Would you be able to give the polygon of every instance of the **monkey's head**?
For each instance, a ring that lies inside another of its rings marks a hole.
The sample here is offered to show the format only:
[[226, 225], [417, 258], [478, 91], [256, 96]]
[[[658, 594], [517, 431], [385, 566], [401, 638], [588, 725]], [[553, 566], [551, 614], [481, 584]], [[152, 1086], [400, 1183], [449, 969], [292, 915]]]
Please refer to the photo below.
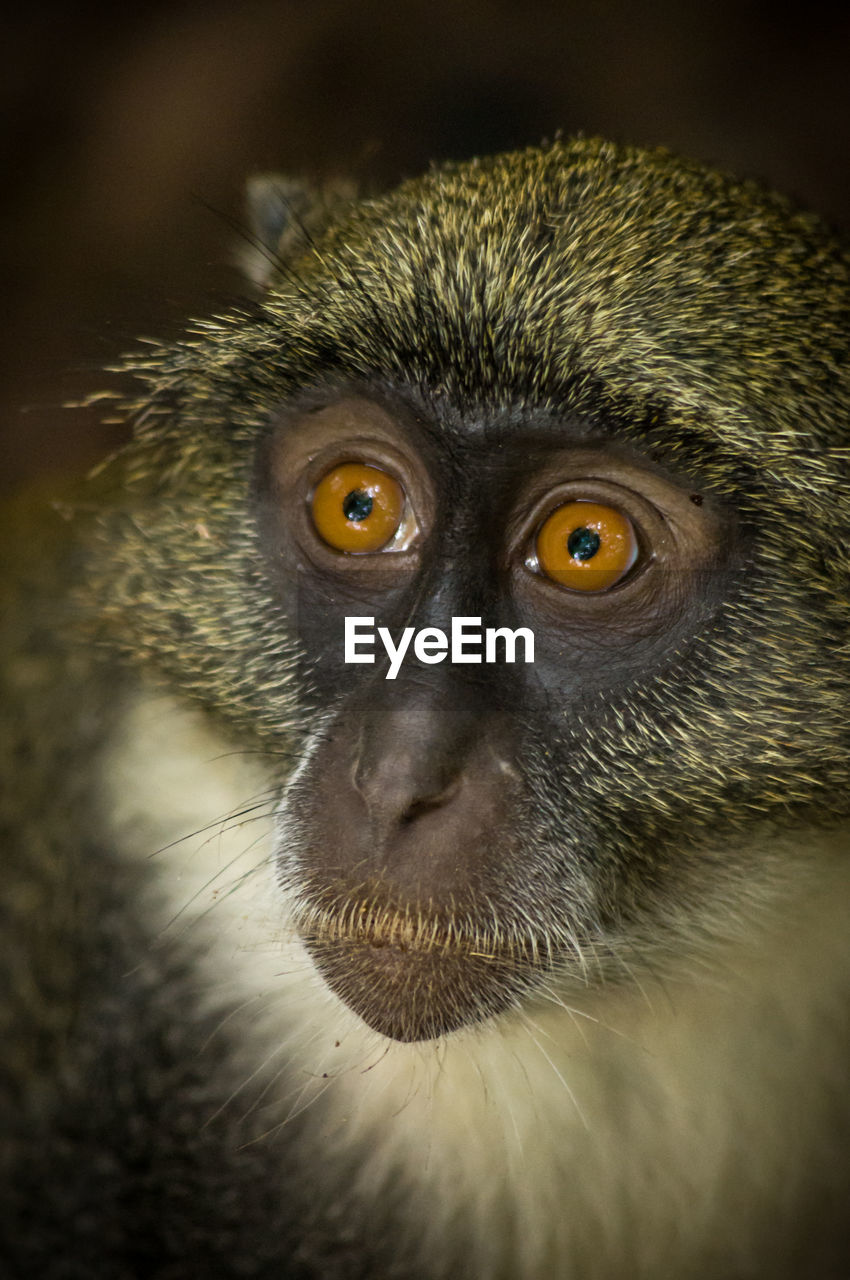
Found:
[[[183, 342], [134, 364], [146, 383], [122, 501], [111, 521], [107, 611], [119, 617], [129, 648], [148, 655], [190, 694], [280, 756], [277, 869], [303, 940], [330, 986], [373, 1027], [398, 1040], [426, 1039], [494, 1015], [552, 985], [608, 979], [723, 930], [778, 875], [770, 832], [798, 827], [803, 860], [806, 830], [850, 812], [848, 732], [848, 262], [819, 223], [759, 189], [660, 153], [579, 141], [438, 170], [382, 198], [331, 206], [299, 233], [257, 186], [260, 215], [286, 242], [257, 305], [196, 327]], [[453, 618], [466, 642], [452, 650]]]

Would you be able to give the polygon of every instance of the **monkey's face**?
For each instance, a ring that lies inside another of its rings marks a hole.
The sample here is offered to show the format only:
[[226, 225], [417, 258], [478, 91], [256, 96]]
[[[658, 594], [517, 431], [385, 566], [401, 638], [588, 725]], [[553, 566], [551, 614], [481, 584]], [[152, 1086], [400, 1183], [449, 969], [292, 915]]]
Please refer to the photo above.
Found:
[[[729, 582], [736, 523], [717, 501], [682, 484], [640, 455], [583, 423], [531, 408], [465, 417], [396, 395], [338, 390], [288, 406], [262, 459], [264, 543], [270, 550], [269, 570], [297, 632], [318, 727], [288, 793], [280, 840], [281, 877], [297, 898], [299, 927], [326, 980], [375, 1028], [403, 1040], [430, 1037], [501, 1009], [555, 964], [588, 964], [645, 868], [623, 857], [621, 789], [630, 792], [633, 755], [648, 733], [632, 707], [648, 673], [667, 671], [679, 650], [715, 615]], [[662, 703], [654, 708], [654, 727], [662, 730], [670, 715]], [[360, 645], [343, 643], [357, 618]], [[391, 661], [378, 628], [389, 631]], [[462, 645], [451, 635], [463, 619]]]
[[397, 1039], [429, 1038], [498, 1012], [551, 979], [589, 981], [634, 969], [644, 946], [670, 951], [715, 926], [719, 900], [734, 917], [736, 897], [771, 874], [764, 830], [847, 810], [846, 604], [848, 506], [844, 438], [847, 269], [821, 231], [772, 198], [669, 158], [581, 143], [442, 172], [353, 210], [286, 271], [252, 317], [234, 317], [161, 360], [145, 430], [169, 459], [160, 516], [172, 539], [123, 531], [134, 562], [157, 554], [156, 574], [182, 583], [171, 609], [136, 613], [144, 638], [192, 690], [264, 742], [295, 733], [297, 764], [279, 818], [278, 869], [304, 940], [328, 982], [370, 1025]]

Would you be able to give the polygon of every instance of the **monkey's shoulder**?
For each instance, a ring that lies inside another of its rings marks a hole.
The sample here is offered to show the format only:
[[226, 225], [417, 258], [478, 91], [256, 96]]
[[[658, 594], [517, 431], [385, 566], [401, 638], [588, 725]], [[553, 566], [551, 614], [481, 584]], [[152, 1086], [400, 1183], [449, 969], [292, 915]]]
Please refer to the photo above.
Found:
[[[282, 1275], [296, 1243], [287, 1187], [295, 1182], [285, 1150], [250, 1145], [254, 1059], [240, 1053], [228, 1028], [228, 1012], [247, 995], [238, 983], [239, 957], [261, 947], [257, 934], [237, 936], [247, 908], [239, 883], [253, 888], [268, 856], [259, 827], [268, 826], [271, 802], [261, 769], [199, 709], [163, 691], [152, 672], [136, 671], [117, 661], [81, 605], [81, 589], [94, 561], [93, 519], [57, 507], [41, 493], [12, 504], [2, 515], [0, 655], [0, 836], [4, 871], [0, 885], [0, 1166], [0, 1270], [13, 1276], [135, 1276], [171, 1266], [173, 1274]], [[354, 1262], [327, 1265], [327, 1275], [355, 1276]], [[292, 1269], [295, 1275], [324, 1274], [324, 1263]]]

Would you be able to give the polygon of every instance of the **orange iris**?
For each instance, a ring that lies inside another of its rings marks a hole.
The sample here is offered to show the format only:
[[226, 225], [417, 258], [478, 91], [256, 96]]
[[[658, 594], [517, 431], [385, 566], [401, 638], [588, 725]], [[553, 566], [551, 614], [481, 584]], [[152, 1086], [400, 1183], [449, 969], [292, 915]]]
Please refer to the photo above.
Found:
[[389, 542], [399, 527], [404, 509], [405, 495], [401, 485], [388, 473], [376, 467], [357, 462], [347, 462], [334, 467], [320, 480], [313, 493], [311, 507], [313, 523], [321, 538], [331, 547], [346, 553], [367, 553], [379, 550]]
[[538, 534], [536, 548], [539, 567], [551, 579], [576, 591], [599, 592], [606, 590], [620, 581], [634, 564], [638, 553], [638, 542], [632, 523], [623, 513], [612, 507], [590, 501], [569, 501], [555, 510], [545, 521]]

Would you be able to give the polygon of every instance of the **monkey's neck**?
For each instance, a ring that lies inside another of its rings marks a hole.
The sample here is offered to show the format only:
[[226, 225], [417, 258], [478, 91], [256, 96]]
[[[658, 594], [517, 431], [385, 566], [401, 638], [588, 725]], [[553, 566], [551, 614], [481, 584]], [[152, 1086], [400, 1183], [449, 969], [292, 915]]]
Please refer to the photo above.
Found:
[[[843, 942], [850, 859], [835, 856], [836, 839], [821, 838], [822, 874], [801, 903], [765, 905], [751, 936], [718, 952], [715, 965], [687, 965], [685, 977], [587, 990], [578, 1001], [554, 987], [528, 1009], [436, 1043], [401, 1045], [374, 1034], [325, 989], [289, 926], [270, 855], [276, 792], [256, 759], [238, 753], [198, 715], [165, 698], [131, 700], [103, 764], [105, 810], [118, 848], [135, 859], [149, 857], [158, 874], [147, 910], [156, 911], [165, 936], [200, 948], [206, 999], [232, 1011], [238, 1048], [224, 1066], [223, 1095], [230, 1096], [257, 1072], [268, 1082], [276, 1141], [292, 1133], [305, 1168], [320, 1169], [328, 1201], [348, 1201], [364, 1220], [398, 1230], [398, 1250], [428, 1261], [427, 1274], [534, 1280], [564, 1276], [591, 1278], [785, 1275], [785, 1253], [818, 1237], [818, 1206], [846, 1182], [848, 1133], [836, 1130], [831, 1101], [844, 1086], [850, 1050], [846, 1016], [850, 969]], [[775, 1246], [776, 1263], [768, 1273], [764, 1262]]]

